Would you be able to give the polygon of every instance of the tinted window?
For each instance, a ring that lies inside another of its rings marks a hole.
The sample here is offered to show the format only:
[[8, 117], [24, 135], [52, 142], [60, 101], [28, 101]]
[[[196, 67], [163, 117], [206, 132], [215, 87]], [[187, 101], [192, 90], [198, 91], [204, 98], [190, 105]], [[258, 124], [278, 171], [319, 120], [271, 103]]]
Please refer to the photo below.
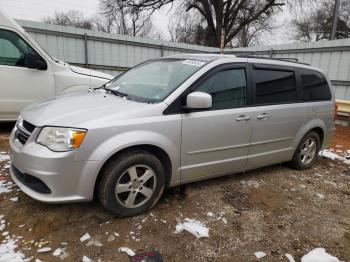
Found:
[[308, 70], [307, 71], [303, 71], [301, 74], [302, 85], [303, 89], [303, 97], [304, 101], [330, 100], [331, 98], [331, 94], [329, 86], [326, 79], [321, 73]]
[[221, 71], [212, 76], [203, 83], [196, 91], [204, 92], [210, 94], [213, 100], [213, 109], [220, 109], [240, 107], [240, 106], [245, 105], [246, 99], [246, 78], [244, 69], [231, 69], [229, 70]]
[[256, 104], [273, 104], [293, 102], [297, 101], [297, 94], [295, 77], [294, 72], [288, 71], [269, 70], [263, 69], [255, 69], [254, 71], [256, 86]]
[[35, 53], [35, 51], [15, 33], [7, 30], [0, 30], [0, 64], [3, 65], [15, 66], [24, 67], [25, 65], [25, 58], [28, 53]]

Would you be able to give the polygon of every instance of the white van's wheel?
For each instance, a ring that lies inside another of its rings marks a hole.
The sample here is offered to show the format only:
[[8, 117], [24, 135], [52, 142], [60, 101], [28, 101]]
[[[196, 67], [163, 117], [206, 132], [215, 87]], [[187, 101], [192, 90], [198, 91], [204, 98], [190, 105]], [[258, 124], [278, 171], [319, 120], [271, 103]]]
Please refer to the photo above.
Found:
[[161, 196], [164, 189], [165, 181], [165, 175], [164, 168], [160, 160], [151, 154], [141, 150], [133, 150], [121, 155], [110, 161], [104, 169], [101, 180], [99, 184], [99, 189], [98, 193], [99, 199], [103, 206], [114, 214], [120, 217], [131, 216], [142, 213], [153, 207], [157, 202]]
[[304, 137], [301, 141], [296, 150], [293, 158], [292, 163], [293, 167], [299, 170], [307, 169], [311, 168], [317, 159], [321, 146], [320, 138], [318, 134], [316, 132], [312, 131], [307, 134]]

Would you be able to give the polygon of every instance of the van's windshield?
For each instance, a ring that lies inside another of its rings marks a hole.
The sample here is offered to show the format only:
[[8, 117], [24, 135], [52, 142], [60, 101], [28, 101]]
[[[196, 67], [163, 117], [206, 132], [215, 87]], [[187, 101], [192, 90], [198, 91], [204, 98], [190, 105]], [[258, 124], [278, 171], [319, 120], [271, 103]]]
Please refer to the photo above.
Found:
[[187, 79], [206, 64], [207, 62], [197, 60], [175, 59], [162, 59], [158, 60], [151, 60], [133, 68], [121, 75], [117, 77], [110, 82], [106, 84], [105, 89], [124, 95], [129, 99], [141, 102], [154, 103], [162, 101]]

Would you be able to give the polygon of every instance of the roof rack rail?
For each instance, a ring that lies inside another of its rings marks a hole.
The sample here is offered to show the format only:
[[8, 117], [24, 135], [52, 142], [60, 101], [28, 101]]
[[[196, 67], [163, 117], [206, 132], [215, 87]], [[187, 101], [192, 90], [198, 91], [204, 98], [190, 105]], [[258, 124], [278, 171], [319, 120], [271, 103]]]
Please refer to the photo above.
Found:
[[263, 59], [270, 60], [274, 60], [290, 62], [300, 64], [306, 65], [310, 65], [309, 63], [299, 62], [297, 58], [288, 58], [270, 57], [266, 57], [254, 55], [253, 55], [235, 54], [236, 57], [247, 58]]

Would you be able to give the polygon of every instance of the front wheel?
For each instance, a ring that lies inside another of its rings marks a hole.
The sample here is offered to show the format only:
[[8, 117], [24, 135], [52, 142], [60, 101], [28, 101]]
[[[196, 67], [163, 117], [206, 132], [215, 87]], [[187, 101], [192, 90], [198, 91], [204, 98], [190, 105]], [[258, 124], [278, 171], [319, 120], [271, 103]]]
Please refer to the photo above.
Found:
[[293, 157], [293, 159], [291, 162], [293, 167], [299, 170], [310, 169], [315, 162], [317, 160], [318, 154], [321, 148], [321, 144], [319, 135], [315, 132], [311, 131], [305, 135], [298, 146]]
[[99, 200], [104, 207], [115, 215], [121, 217], [134, 216], [142, 213], [153, 207], [157, 202], [161, 196], [165, 185], [165, 173], [164, 168], [160, 160], [153, 155], [141, 150], [133, 150], [119, 156], [109, 162], [103, 172], [101, 180], [99, 184]]

